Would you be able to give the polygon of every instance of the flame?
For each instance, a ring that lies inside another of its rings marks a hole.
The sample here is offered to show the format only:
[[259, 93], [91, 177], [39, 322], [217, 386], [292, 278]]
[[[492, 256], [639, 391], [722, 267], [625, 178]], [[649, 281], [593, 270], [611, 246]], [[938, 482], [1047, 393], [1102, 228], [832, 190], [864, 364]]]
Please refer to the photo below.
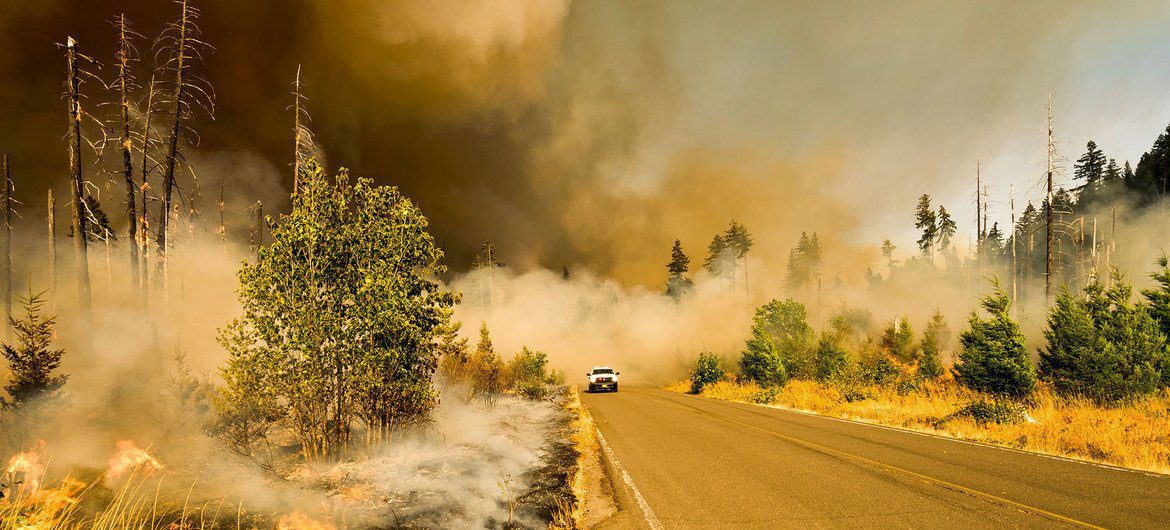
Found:
[[124, 440], [116, 443], [117, 451], [110, 460], [106, 476], [112, 478], [118, 478], [130, 471], [136, 471], [147, 475], [151, 475], [158, 471], [164, 469], [164, 465], [146, 450], [139, 448], [132, 440]]
[[317, 521], [299, 512], [295, 511], [282, 517], [277, 524], [277, 530], [336, 530], [336, 528], [332, 523]]
[[43, 529], [58, 528], [66, 519], [74, 509], [78, 502], [80, 493], [85, 489], [86, 484], [70, 477], [63, 478], [57, 488], [43, 488], [37, 491], [32, 495], [17, 502], [26, 508], [23, 512], [24, 518], [17, 527], [23, 529]]
[[41, 462], [42, 453], [47, 442], [38, 439], [30, 450], [17, 453], [10, 458], [4, 474], [11, 482], [20, 484], [19, 491], [26, 493], [34, 492], [38, 489], [45, 473], [45, 464]]

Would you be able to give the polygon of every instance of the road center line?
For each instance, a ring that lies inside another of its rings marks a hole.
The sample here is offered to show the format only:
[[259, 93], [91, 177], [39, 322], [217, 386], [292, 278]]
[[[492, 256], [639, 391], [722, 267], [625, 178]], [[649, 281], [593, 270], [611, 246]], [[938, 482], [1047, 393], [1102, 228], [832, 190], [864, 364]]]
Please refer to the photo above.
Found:
[[899, 474], [920, 480], [937, 486], [973, 496], [997, 504], [1003, 505], [1077, 526], [1098, 529], [1102, 527], [1011, 500], [998, 496], [878, 461], [777, 432], [772, 430], [722, 416], [680, 401], [656, 395], [645, 393], [645, 396], [690, 409], [718, 420], [763, 432], [814, 451], [832, 455], [870, 465], [891, 474]]
[[600, 430], [596, 429], [598, 438], [601, 446], [612, 463], [614, 468], [619, 472], [623, 481], [630, 489], [633, 493], [636, 501], [643, 514], [644, 518], [646, 522], [652, 530], [663, 530], [664, 526], [660, 522], [638, 488], [634, 483], [630, 475], [622, 465], [606, 441]]

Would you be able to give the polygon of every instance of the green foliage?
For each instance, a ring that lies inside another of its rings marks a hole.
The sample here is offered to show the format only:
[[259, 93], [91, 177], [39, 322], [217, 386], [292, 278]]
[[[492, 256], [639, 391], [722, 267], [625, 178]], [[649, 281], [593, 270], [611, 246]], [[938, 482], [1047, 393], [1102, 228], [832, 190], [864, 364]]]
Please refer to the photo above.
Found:
[[888, 385], [893, 383], [903, 374], [898, 367], [890, 358], [885, 355], [879, 354], [866, 359], [861, 363], [859, 373], [862, 381], [869, 384], [878, 385]]
[[723, 380], [725, 373], [718, 358], [712, 353], [708, 351], [703, 351], [699, 356], [690, 375], [691, 386], [690, 393], [695, 394], [700, 394], [705, 386]]
[[[271, 225], [272, 244], [261, 249], [255, 263], [244, 263], [239, 273], [242, 315], [221, 329], [219, 340], [230, 356], [222, 375], [226, 383], [216, 404], [223, 420], [282, 427], [298, 441], [306, 458], [325, 457], [346, 444], [357, 427], [365, 430], [367, 440], [385, 440], [393, 429], [425, 421], [439, 398], [431, 380], [437, 364], [436, 329], [444, 323], [457, 296], [442, 289], [433, 278], [444, 272], [443, 254], [427, 231], [428, 221], [411, 201], [392, 187], [376, 186], [366, 178], [351, 182], [344, 169], [331, 184], [314, 161], [304, 171], [301, 190], [293, 196], [293, 210]], [[242, 426], [218, 426], [220, 432]]]
[[919, 357], [918, 345], [914, 340], [914, 333], [907, 317], [892, 320], [882, 334], [880, 344], [893, 357], [904, 363], [912, 363]]
[[[1160, 269], [1150, 274], [1159, 285], [1155, 288], [1142, 289], [1142, 293], [1149, 303], [1148, 311], [1151, 317], [1155, 319], [1163, 335], [1170, 339], [1170, 262], [1164, 254], [1156, 262]], [[1162, 386], [1170, 386], [1170, 355], [1164, 355], [1160, 369]]]
[[980, 399], [970, 403], [952, 415], [958, 417], [969, 417], [980, 424], [994, 423], [999, 424], [1015, 424], [1025, 422], [1027, 411], [1022, 405], [1008, 400], [1002, 400], [988, 401]]
[[825, 333], [819, 341], [815, 355], [816, 378], [821, 381], [829, 380], [847, 373], [850, 367], [850, 355], [842, 345], [842, 338], [834, 333]]
[[1011, 301], [997, 281], [993, 281], [994, 293], [983, 298], [981, 304], [990, 317], [985, 320], [973, 311], [968, 321], [970, 328], [960, 334], [961, 349], [956, 363], [952, 369], [958, 382], [974, 390], [1014, 398], [1021, 398], [1031, 394], [1036, 382], [1035, 372], [1024, 346], [1024, 337], [1017, 324], [1009, 315]]
[[789, 292], [794, 292], [808, 285], [821, 276], [822, 256], [822, 251], [818, 235], [814, 232], [811, 237], [803, 231], [797, 244], [790, 252], [787, 263], [787, 272], [785, 280], [786, 287]]
[[435, 328], [436, 339], [436, 350], [439, 360], [438, 371], [443, 378], [450, 382], [463, 381], [467, 364], [470, 360], [468, 339], [459, 336], [462, 327], [462, 323], [452, 318], [450, 309], [446, 313], [446, 321]]
[[921, 235], [917, 242], [919, 249], [924, 257], [928, 258], [932, 257], [933, 247], [938, 236], [937, 214], [931, 209], [931, 197], [925, 193], [919, 199], [917, 206], [915, 218], [915, 227], [921, 231]]
[[694, 281], [685, 275], [689, 270], [690, 259], [683, 251], [680, 240], [676, 239], [672, 248], [671, 259], [667, 266], [669, 276], [666, 285], [666, 290], [665, 294], [677, 300], [694, 292]]
[[55, 399], [68, 379], [68, 375], [54, 373], [59, 369], [64, 350], [51, 348], [54, 336], [56, 316], [43, 316], [44, 303], [43, 293], [34, 294], [30, 291], [27, 296], [17, 295], [18, 302], [26, 312], [23, 318], [10, 317], [9, 322], [16, 339], [15, 345], [5, 342], [1, 347], [11, 375], [4, 387], [8, 398], [0, 397], [0, 407], [20, 411], [38, 402]]
[[517, 394], [529, 399], [544, 399], [551, 393], [549, 376], [547, 372], [548, 357], [544, 352], [530, 350], [526, 345], [513, 358], [508, 365], [509, 385]]
[[950, 247], [951, 239], [957, 231], [957, 224], [944, 207], [940, 205], [937, 215], [938, 224], [937, 225], [937, 237], [940, 250], [947, 251]]
[[763, 329], [756, 326], [753, 330], [753, 337], [749, 340], [739, 362], [739, 372], [741, 377], [765, 387], [782, 386], [789, 380], [787, 371], [774, 342]]
[[751, 397], [751, 402], [759, 404], [772, 404], [778, 399], [781, 391], [780, 387], [772, 386], [760, 390], [759, 392], [754, 393]]
[[791, 299], [783, 301], [773, 300], [757, 308], [753, 319], [752, 340], [768, 340], [774, 345], [775, 351], [788, 376], [803, 379], [814, 379], [816, 370], [814, 359], [815, 343], [814, 331], [807, 322], [805, 306]]
[[505, 367], [502, 359], [494, 350], [486, 322], [482, 322], [480, 332], [480, 339], [466, 367], [466, 379], [469, 386], [469, 398], [484, 397], [490, 400], [504, 391], [507, 385], [505, 378]]
[[936, 310], [925, 328], [920, 346], [921, 356], [918, 363], [918, 375], [925, 379], [937, 379], [945, 373], [941, 360], [941, 353], [945, 344], [950, 341], [948, 328], [941, 310]]
[[1040, 376], [1050, 382], [1059, 394], [1085, 396], [1100, 402], [1114, 402], [1152, 393], [1161, 385], [1163, 367], [1166, 360], [1166, 338], [1145, 306], [1131, 302], [1132, 288], [1114, 271], [1112, 285], [1107, 287], [1097, 280], [1084, 288], [1084, 296], [1074, 296], [1066, 291], [1059, 295], [1049, 315], [1048, 328], [1044, 333], [1049, 345], [1040, 354]]

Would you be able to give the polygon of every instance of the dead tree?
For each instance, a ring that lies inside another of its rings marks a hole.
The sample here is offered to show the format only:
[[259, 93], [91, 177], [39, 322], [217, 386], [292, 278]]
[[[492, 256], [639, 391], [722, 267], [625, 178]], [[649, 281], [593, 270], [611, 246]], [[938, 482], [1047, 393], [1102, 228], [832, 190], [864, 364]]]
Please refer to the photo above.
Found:
[[311, 119], [304, 104], [307, 98], [303, 94], [303, 85], [301, 75], [301, 68], [298, 64], [294, 85], [293, 98], [294, 127], [293, 194], [298, 194], [301, 173], [305, 160], [312, 158], [315, 150], [313, 136], [309, 128]]
[[150, 285], [148, 261], [149, 249], [148, 243], [149, 239], [148, 196], [149, 184], [148, 180], [152, 166], [149, 154], [151, 146], [151, 123], [154, 112], [156, 82], [153, 75], [148, 86], [145, 106], [143, 110], [144, 113], [140, 163], [141, 177], [139, 192], [141, 202], [139, 227], [141, 235], [136, 242], [140, 250], [139, 254], [141, 275], [140, 280], [140, 286], [144, 289]]
[[5, 324], [6, 336], [10, 330], [9, 325], [12, 315], [12, 217], [13, 212], [12, 201], [13, 186], [10, 171], [9, 155], [4, 154], [2, 162], [3, 170], [4, 187], [2, 197], [3, 208], [4, 234], [3, 260], [4, 278]]
[[48, 191], [48, 202], [47, 206], [48, 214], [47, 222], [48, 226], [48, 267], [50, 299], [55, 305], [57, 286], [56, 236], [56, 204], [51, 187]]
[[251, 245], [254, 255], [258, 262], [260, 250], [263, 245], [263, 241], [264, 219], [262, 202], [259, 200], [247, 209], [254, 212], [255, 216], [255, 223], [254, 227], [251, 231]]
[[164, 164], [162, 199], [156, 239], [157, 252], [160, 268], [165, 275], [172, 204], [176, 183], [176, 172], [181, 155], [180, 144], [183, 139], [194, 140], [194, 133], [183, 124], [193, 116], [193, 106], [201, 106], [209, 115], [213, 113], [214, 96], [208, 83], [191, 72], [194, 65], [202, 61], [202, 51], [211, 48], [198, 39], [199, 30], [196, 22], [199, 16], [199, 10], [189, 5], [189, 0], [177, 0], [180, 10], [179, 19], [168, 26], [156, 43], [157, 53], [167, 52], [169, 57], [163, 68], [169, 76], [169, 102], [172, 111], [168, 125]]
[[224, 189], [224, 185], [221, 181], [220, 185], [219, 202], [218, 200], [219, 217], [218, 234], [221, 241], [221, 247], [222, 253], [226, 255], [227, 238], [226, 235], [225, 210]]
[[132, 157], [133, 140], [131, 132], [131, 103], [129, 95], [134, 86], [134, 78], [131, 65], [137, 54], [130, 39], [140, 36], [130, 28], [123, 13], [116, 20], [115, 24], [118, 31], [118, 45], [115, 56], [118, 72], [113, 87], [117, 90], [120, 110], [120, 145], [122, 157], [122, 171], [126, 186], [127, 200], [128, 241], [130, 250], [131, 285], [140, 285], [140, 263], [138, 243], [138, 215], [136, 211], [136, 185], [133, 172]]
[[1046, 303], [1051, 301], [1054, 257], [1054, 208], [1053, 204], [1054, 192], [1054, 166], [1055, 148], [1053, 138], [1053, 119], [1051, 90], [1048, 94], [1047, 116], [1047, 140], [1046, 191], [1047, 210], [1046, 217], [1046, 257], [1045, 280], [1045, 297]]
[[85, 188], [82, 172], [81, 150], [82, 140], [81, 130], [82, 112], [80, 102], [80, 77], [78, 67], [79, 54], [76, 49], [76, 43], [72, 37], [68, 37], [66, 45], [68, 117], [68, 138], [71, 178], [72, 227], [76, 250], [76, 265], [78, 277], [80, 306], [83, 313], [88, 313], [91, 307], [91, 296], [88, 266], [86, 217], [83, 204]]

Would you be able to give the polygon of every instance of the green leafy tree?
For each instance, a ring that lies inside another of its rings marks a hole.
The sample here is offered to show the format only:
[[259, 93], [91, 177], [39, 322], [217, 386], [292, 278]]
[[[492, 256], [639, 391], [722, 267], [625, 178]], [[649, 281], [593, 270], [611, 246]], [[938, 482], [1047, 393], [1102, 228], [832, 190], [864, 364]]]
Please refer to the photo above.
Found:
[[1083, 296], [1075, 296], [1066, 291], [1059, 295], [1050, 313], [1045, 334], [1048, 344], [1040, 356], [1040, 377], [1049, 381], [1060, 394], [1085, 396], [1100, 402], [1114, 402], [1154, 392], [1162, 383], [1162, 371], [1166, 358], [1166, 338], [1145, 305], [1131, 302], [1132, 288], [1114, 271], [1112, 285], [1107, 287], [1097, 280], [1084, 287]]
[[952, 369], [957, 381], [963, 385], [974, 390], [1012, 398], [1022, 398], [1030, 394], [1035, 386], [1036, 376], [1024, 344], [1024, 337], [1017, 324], [1010, 316], [1011, 301], [998, 282], [993, 280], [994, 292], [982, 299], [981, 304], [989, 318], [981, 318], [974, 310], [968, 320], [969, 328], [960, 334], [961, 347], [957, 361]]
[[911, 363], [917, 360], [919, 354], [918, 347], [914, 340], [914, 333], [909, 321], [905, 316], [891, 321], [882, 334], [880, 344], [891, 356], [904, 363]]
[[808, 323], [805, 306], [791, 299], [780, 301], [775, 299], [757, 308], [753, 320], [753, 338], [767, 339], [772, 342], [788, 376], [804, 379], [811, 379], [815, 377], [815, 368], [813, 360], [815, 341], [814, 331]]
[[788, 381], [788, 374], [775, 343], [769, 335], [761, 327], [755, 326], [752, 331], [752, 338], [748, 340], [739, 362], [739, 372], [742, 378], [765, 387], [776, 386], [782, 386]]
[[34, 294], [30, 291], [27, 296], [18, 295], [17, 300], [26, 313], [23, 318], [9, 317], [9, 323], [16, 340], [15, 344], [5, 342], [2, 346], [2, 352], [8, 364], [11, 375], [4, 387], [9, 398], [0, 397], [0, 407], [20, 411], [34, 404], [50, 401], [58, 397], [61, 389], [68, 379], [68, 375], [57, 374], [64, 350], [52, 348], [56, 316], [43, 316], [44, 304], [44, 293]]
[[548, 356], [543, 352], [530, 350], [527, 346], [523, 346], [520, 352], [515, 355], [508, 365], [509, 386], [519, 395], [529, 399], [543, 399], [551, 393], [549, 386], [549, 375], [547, 371]]
[[694, 289], [694, 281], [686, 275], [689, 271], [690, 258], [684, 252], [681, 246], [681, 241], [676, 239], [672, 248], [671, 259], [667, 264], [667, 268], [669, 275], [667, 281], [665, 294], [676, 300], [678, 300], [692, 293]]
[[937, 214], [931, 209], [931, 197], [925, 193], [919, 199], [916, 211], [915, 221], [915, 227], [921, 231], [921, 235], [917, 242], [921, 255], [933, 263], [933, 250], [935, 242], [938, 238], [938, 233]]
[[424, 421], [439, 399], [431, 380], [437, 364], [436, 329], [444, 323], [457, 296], [433, 280], [446, 270], [441, 264], [443, 254], [427, 231], [428, 222], [416, 206], [392, 187], [376, 186], [368, 178], [351, 181], [344, 170], [330, 183], [317, 163], [310, 161], [303, 175], [301, 191], [293, 196], [292, 210], [272, 225], [272, 243], [262, 248], [255, 263], [243, 263], [239, 273], [242, 314], [220, 331], [219, 340], [230, 356], [222, 375], [226, 384], [218, 404], [227, 417], [256, 410], [279, 415], [278, 425], [299, 442], [306, 459], [329, 457], [348, 443], [355, 428], [364, 429], [365, 439], [375, 444], [387, 439], [394, 429]]
[[936, 379], [945, 374], [941, 359], [941, 354], [945, 345], [949, 340], [949, 332], [947, 324], [941, 310], [936, 309], [925, 328], [920, 345], [921, 356], [919, 360], [917, 371], [919, 375], [926, 379]]
[[845, 338], [834, 332], [828, 332], [823, 334], [817, 346], [815, 357], [816, 378], [821, 381], [830, 380], [848, 372], [851, 360], [848, 353], [842, 343]]
[[708, 351], [700, 352], [700, 354], [690, 375], [691, 386], [690, 393], [695, 394], [701, 393], [704, 387], [710, 384], [723, 380], [725, 373], [718, 358], [712, 353]]

